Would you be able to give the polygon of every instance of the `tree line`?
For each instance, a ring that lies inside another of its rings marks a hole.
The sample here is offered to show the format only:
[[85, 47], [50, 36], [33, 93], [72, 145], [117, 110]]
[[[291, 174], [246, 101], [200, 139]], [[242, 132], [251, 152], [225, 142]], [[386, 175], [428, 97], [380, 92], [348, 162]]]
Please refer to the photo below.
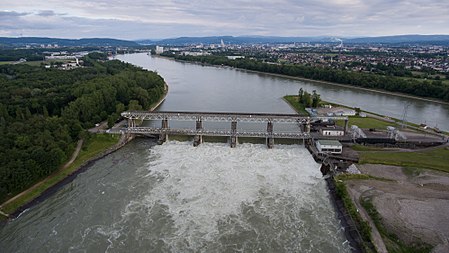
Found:
[[410, 78], [382, 75], [371, 73], [348, 71], [323, 67], [317, 67], [304, 65], [286, 64], [279, 64], [267, 63], [247, 58], [231, 60], [223, 56], [191, 56], [175, 55], [167, 53], [163, 55], [180, 60], [204, 63], [215, 65], [223, 65], [250, 70], [279, 74], [316, 80], [332, 82], [354, 86], [366, 88], [383, 90], [408, 94], [416, 96], [434, 98], [446, 101], [449, 101], [449, 85], [445, 84], [440, 80], [433, 80], [433, 81]]
[[153, 103], [159, 100], [164, 92], [164, 81], [158, 74], [118, 61], [100, 61], [95, 59], [105, 59], [104, 55], [91, 55], [84, 58], [85, 67], [69, 70], [50, 69], [22, 64], [12, 65], [0, 65], [0, 202], [1, 202], [50, 174], [68, 160], [76, 145], [77, 140], [88, 137], [87, 129], [102, 121], [107, 120], [112, 123], [119, 119], [121, 112], [125, 110], [146, 109]]

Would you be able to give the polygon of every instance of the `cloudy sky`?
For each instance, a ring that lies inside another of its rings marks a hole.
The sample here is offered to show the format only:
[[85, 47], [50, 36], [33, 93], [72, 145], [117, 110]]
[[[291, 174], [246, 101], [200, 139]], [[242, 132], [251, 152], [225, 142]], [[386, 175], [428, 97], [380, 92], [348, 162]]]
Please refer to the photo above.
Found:
[[66, 38], [107, 37], [125, 39], [168, 38], [183, 36], [244, 35], [287, 36], [370, 36], [404, 34], [449, 34], [449, 0], [260, 0], [256, 1], [244, 0], [164, 0], [160, 1], [152, 0], [32, 0], [0, 0], [0, 36], [40, 36]]

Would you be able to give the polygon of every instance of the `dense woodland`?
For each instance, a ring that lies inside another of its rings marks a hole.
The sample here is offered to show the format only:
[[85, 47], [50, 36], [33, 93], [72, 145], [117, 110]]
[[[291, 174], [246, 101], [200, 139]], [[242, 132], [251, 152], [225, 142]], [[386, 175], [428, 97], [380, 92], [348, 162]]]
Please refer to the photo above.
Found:
[[242, 59], [230, 60], [223, 56], [191, 56], [173, 55], [170, 53], [166, 53], [165, 56], [173, 57], [180, 60], [191, 61], [217, 65], [225, 65], [245, 69], [291, 76], [338, 83], [343, 84], [366, 88], [377, 89], [408, 94], [416, 96], [434, 98], [446, 101], [449, 101], [449, 85], [445, 84], [440, 80], [422, 80], [411, 78], [400, 77], [362, 72], [354, 72], [336, 69], [301, 65], [285, 64], [278, 64], [266, 63], [250, 59]]
[[159, 100], [164, 91], [164, 81], [158, 74], [118, 61], [104, 61], [105, 55], [98, 54], [91, 54], [83, 60], [86, 66], [72, 70], [48, 69], [21, 64], [13, 65], [0, 65], [0, 202], [47, 176], [58, 168], [70, 158], [77, 141], [81, 138], [89, 138], [86, 129], [101, 121], [106, 120], [112, 123], [119, 119], [121, 112], [125, 110], [146, 109], [153, 103]]

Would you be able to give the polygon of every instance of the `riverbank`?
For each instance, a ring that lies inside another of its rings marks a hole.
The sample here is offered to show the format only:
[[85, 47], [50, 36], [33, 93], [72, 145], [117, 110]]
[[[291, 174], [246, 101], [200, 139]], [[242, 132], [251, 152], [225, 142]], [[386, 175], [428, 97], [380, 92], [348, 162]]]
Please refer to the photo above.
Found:
[[[449, 167], [448, 162], [449, 152], [448, 143], [439, 146], [420, 149], [411, 149], [368, 147], [356, 145], [349, 147], [360, 155], [359, 167], [363, 175], [347, 175], [338, 176], [334, 179], [327, 179], [330, 195], [345, 231], [347, 237], [351, 244], [359, 243], [358, 237], [364, 239], [359, 245], [366, 250], [374, 250], [378, 252], [429, 252], [435, 246], [435, 252], [446, 252], [449, 248], [447, 241], [449, 231], [445, 229], [449, 221], [445, 214], [440, 213], [436, 210], [446, 210], [449, 203], [443, 196], [447, 196], [449, 181]], [[385, 118], [381, 114], [374, 117], [354, 118], [356, 125], [366, 128], [374, 128], [386, 130], [387, 125], [399, 123], [395, 120]], [[360, 233], [350, 232], [354, 225], [350, 225], [355, 221]], [[296, 99], [289, 99], [293, 109]], [[340, 189], [336, 189], [335, 182], [339, 185]], [[425, 131], [419, 128], [414, 131]], [[445, 225], [433, 226], [438, 223]], [[370, 229], [363, 229], [369, 225]], [[430, 213], [432, 218], [427, 217]]]
[[[93, 136], [85, 150], [80, 150], [84, 142], [80, 140], [70, 160], [60, 168], [61, 169], [22, 192], [11, 198], [0, 205], [0, 219], [14, 218], [21, 214], [23, 211], [44, 200], [50, 196], [63, 186], [72, 181], [79, 174], [85, 171], [92, 163], [116, 151], [125, 145], [135, 137], [131, 135], [123, 135], [116, 137], [118, 135], [104, 134], [99, 134], [101, 131], [96, 130], [96, 135]], [[150, 112], [159, 107], [165, 100], [168, 94], [169, 89], [168, 84], [164, 81], [164, 93], [162, 97], [149, 108]], [[106, 136], [111, 137], [112, 142], [106, 140], [101, 136]]]
[[151, 105], [149, 111], [153, 111], [159, 107], [165, 100], [168, 94], [169, 88], [168, 84], [165, 81], [164, 84], [164, 93], [161, 99], [155, 103]]
[[121, 137], [112, 135], [101, 134], [92, 136], [93, 139], [86, 145], [85, 149], [82, 149], [78, 156], [70, 166], [64, 166], [59, 170], [40, 182], [31, 187], [31, 192], [29, 189], [25, 191], [25, 194], [19, 194], [20, 196], [12, 201], [8, 201], [1, 205], [1, 210], [5, 213], [9, 215], [9, 218], [14, 218], [27, 209], [44, 200], [50, 196], [63, 186], [72, 181], [76, 176], [84, 171], [93, 163], [99, 159], [114, 152], [122, 147], [132, 139], [122, 135]]
[[361, 90], [373, 92], [381, 94], [391, 95], [399, 97], [421, 100], [422, 101], [432, 102], [447, 105], [449, 105], [449, 102], [444, 101], [436, 99], [415, 96], [402, 93], [398, 92], [392, 92], [376, 89], [365, 88], [361, 87], [344, 84], [337, 83], [324, 81], [305, 78], [273, 73], [259, 71], [251, 70], [229, 66], [214, 65], [212, 64], [195, 61], [189, 61], [176, 59], [169, 57], [157, 55], [151, 57], [158, 57], [175, 61], [187, 63], [193, 63], [198, 65], [218, 67], [223, 67], [232, 68], [251, 73], [263, 74], [266, 75], [279, 77], [302, 81], [319, 83], [324, 84], [336, 86], [343, 87], [351, 89]]

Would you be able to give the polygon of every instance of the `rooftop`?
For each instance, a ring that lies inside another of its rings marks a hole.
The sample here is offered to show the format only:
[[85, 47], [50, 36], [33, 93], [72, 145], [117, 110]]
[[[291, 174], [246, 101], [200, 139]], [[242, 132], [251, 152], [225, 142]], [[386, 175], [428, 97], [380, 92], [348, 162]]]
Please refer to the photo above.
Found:
[[327, 145], [338, 146], [342, 146], [342, 145], [339, 141], [335, 140], [318, 140], [317, 142], [321, 145]]

